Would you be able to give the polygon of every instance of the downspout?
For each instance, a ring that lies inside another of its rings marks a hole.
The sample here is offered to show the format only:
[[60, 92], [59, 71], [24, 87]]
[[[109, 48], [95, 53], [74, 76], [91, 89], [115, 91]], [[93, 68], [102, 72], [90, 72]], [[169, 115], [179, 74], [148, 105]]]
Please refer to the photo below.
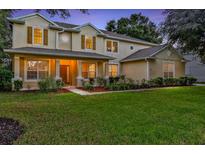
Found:
[[147, 58], [145, 59], [146, 63], [146, 79], [149, 80], [150, 80], [150, 68], [148, 59]]

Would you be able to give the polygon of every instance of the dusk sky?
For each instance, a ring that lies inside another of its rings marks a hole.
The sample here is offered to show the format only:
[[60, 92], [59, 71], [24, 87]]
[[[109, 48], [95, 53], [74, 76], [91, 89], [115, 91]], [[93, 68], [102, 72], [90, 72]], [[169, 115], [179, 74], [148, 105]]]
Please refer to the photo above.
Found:
[[[113, 19], [118, 19], [122, 17], [129, 17], [131, 14], [136, 13], [140, 13], [140, 12], [145, 16], [149, 17], [151, 21], [152, 21], [157, 25], [162, 21], [164, 20], [164, 16], [162, 14], [163, 10], [148, 10], [150, 9], [144, 10], [135, 10], [131, 9], [129, 10], [125, 9], [119, 10], [120, 9], [116, 9], [104, 10], [101, 9], [97, 10], [88, 10], [89, 14], [83, 14], [78, 10], [70, 10], [71, 17], [67, 18], [68, 19], [63, 19], [57, 16], [56, 16], [52, 18], [44, 11], [41, 11], [40, 13], [45, 16], [49, 19], [54, 21], [58, 21], [70, 23], [75, 24], [84, 24], [89, 22], [93, 24], [97, 27], [103, 29], [105, 28], [107, 22]], [[16, 17], [35, 12], [32, 10], [19, 10], [21, 11], [17, 11], [14, 15], [14, 17]]]

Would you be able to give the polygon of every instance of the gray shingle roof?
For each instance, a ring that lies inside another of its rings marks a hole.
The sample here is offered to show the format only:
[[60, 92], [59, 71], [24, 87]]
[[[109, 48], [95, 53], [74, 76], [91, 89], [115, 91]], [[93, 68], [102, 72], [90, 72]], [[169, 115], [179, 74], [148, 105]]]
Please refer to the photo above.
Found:
[[147, 48], [139, 50], [132, 54], [121, 60], [121, 62], [131, 61], [144, 59], [147, 58], [152, 58], [153, 55], [161, 50], [165, 49], [167, 46], [165, 43], [164, 45], [160, 45], [155, 47]]
[[68, 24], [70, 23], [57, 22], [53, 22], [60, 26], [66, 28], [74, 28], [79, 26], [80, 25]]
[[21, 48], [5, 49], [5, 52], [10, 53], [30, 54], [40, 55], [49, 56], [55, 56], [73, 58], [83, 58], [96, 59], [107, 60], [111, 60], [115, 59], [115, 58], [92, 52], [74, 51], [67, 50], [55, 49], [40, 48], [28, 47], [23, 47]]
[[[102, 29], [99, 29], [100, 31], [109, 36], [112, 37], [120, 39], [121, 37], [121, 39], [125, 39], [127, 40], [140, 42], [150, 44], [155, 45], [157, 44], [153, 43], [140, 39], [131, 37], [123, 34], [119, 34], [114, 32], [107, 31]], [[61, 27], [66, 28], [74, 28], [79, 26], [80, 25], [76, 25], [67, 23], [59, 22], [54, 22]]]
[[116, 37], [129, 40], [141, 42], [146, 43], [152, 43], [141, 39], [131, 37], [123, 34], [119, 34], [117, 33], [104, 30], [101, 30], [103, 33], [113, 37]]

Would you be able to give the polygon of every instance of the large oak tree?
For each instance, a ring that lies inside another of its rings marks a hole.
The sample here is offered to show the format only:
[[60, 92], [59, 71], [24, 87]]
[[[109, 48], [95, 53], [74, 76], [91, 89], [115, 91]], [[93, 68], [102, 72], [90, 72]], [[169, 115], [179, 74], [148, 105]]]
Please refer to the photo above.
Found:
[[140, 13], [138, 14], [132, 14], [129, 18], [125, 18], [123, 17], [116, 21], [117, 20], [112, 20], [108, 22], [106, 26], [106, 30], [114, 32], [121, 34], [125, 34], [132, 37], [137, 38], [139, 38], [150, 42], [157, 43], [161, 43], [162, 39], [160, 36], [160, 34], [157, 27], [148, 17], [144, 16]]
[[166, 17], [165, 21], [162, 23], [161, 27], [161, 31], [166, 38], [168, 43], [175, 46], [184, 53], [193, 54], [198, 56], [203, 60], [201, 61], [205, 62], [205, 10], [165, 10], [164, 13]]

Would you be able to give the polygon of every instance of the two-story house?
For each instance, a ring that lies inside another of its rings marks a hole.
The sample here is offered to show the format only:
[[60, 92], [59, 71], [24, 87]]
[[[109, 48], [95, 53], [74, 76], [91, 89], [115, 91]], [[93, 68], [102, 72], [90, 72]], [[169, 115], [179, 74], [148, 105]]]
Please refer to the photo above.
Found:
[[5, 49], [5, 52], [9, 53], [12, 58], [13, 65], [14, 79], [22, 79], [24, 88], [28, 87], [33, 88], [37, 88], [37, 81], [46, 77], [50, 76], [56, 79], [61, 79], [67, 84], [75, 86], [82, 86], [82, 79], [101, 77], [107, 78], [110, 76], [124, 75], [135, 80], [149, 79], [160, 76], [165, 77], [178, 77], [184, 75], [184, 67], [185, 61], [178, 53], [164, 45], [158, 45], [146, 41], [99, 29], [93, 25], [89, 23], [82, 25], [76, 25], [51, 21], [39, 14], [35, 13], [20, 17], [8, 19], [12, 25], [13, 41], [13, 45], [11, 49]]

